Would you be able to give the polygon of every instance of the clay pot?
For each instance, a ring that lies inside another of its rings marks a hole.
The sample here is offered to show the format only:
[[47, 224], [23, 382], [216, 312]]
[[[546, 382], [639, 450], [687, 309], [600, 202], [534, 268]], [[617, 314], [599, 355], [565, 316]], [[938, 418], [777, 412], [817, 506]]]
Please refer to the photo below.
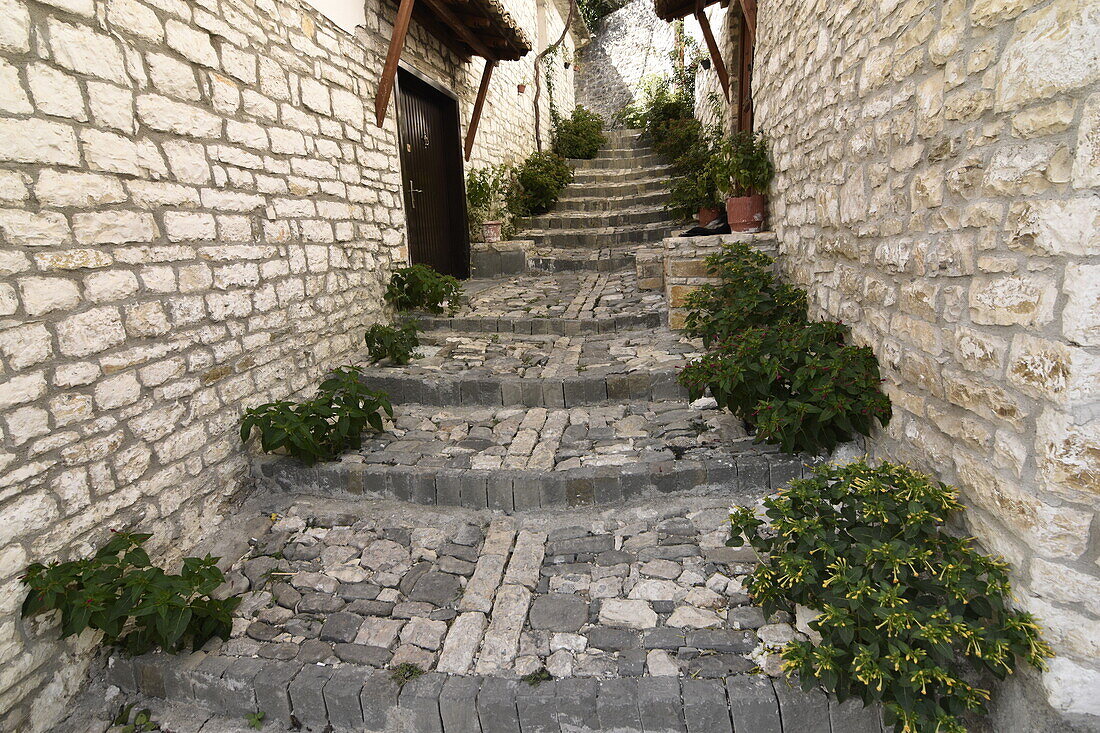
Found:
[[731, 197], [726, 200], [727, 220], [732, 232], [759, 232], [764, 229], [765, 215], [765, 198], [762, 194], [739, 197]]
[[703, 207], [705, 208], [700, 208], [697, 214], [697, 221], [699, 226], [706, 226], [716, 219], [720, 213], [718, 209]]
[[495, 243], [501, 241], [502, 231], [502, 221], [490, 221], [482, 223], [483, 239], [485, 243]]
[[527, 84], [517, 84], [517, 89], [518, 93], [522, 94], [525, 93], [526, 88]]

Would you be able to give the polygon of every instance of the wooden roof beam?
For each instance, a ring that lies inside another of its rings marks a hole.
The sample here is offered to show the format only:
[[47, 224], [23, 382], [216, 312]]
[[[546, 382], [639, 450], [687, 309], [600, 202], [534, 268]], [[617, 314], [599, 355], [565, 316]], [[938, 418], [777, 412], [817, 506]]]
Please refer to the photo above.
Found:
[[466, 43], [476, 53], [489, 60], [495, 60], [497, 55], [489, 49], [451, 9], [441, 0], [422, 0], [426, 5], [431, 8], [440, 19]]
[[750, 38], [748, 40], [750, 44], [755, 42], [757, 13], [757, 5], [756, 0], [740, 0], [740, 5], [746, 21], [746, 25], [749, 31]]
[[394, 88], [400, 57], [411, 20], [415, 0], [400, 0], [393, 31], [378, 88], [375, 101], [376, 123], [379, 128], [383, 126], [390, 98]]
[[487, 59], [485, 65], [481, 81], [468, 128], [464, 147], [465, 161], [470, 160], [477, 130], [479, 124], [487, 94], [492, 73], [497, 63], [494, 59]]
[[695, 16], [700, 26], [717, 75], [721, 84], [726, 101], [730, 102], [730, 82], [728, 73], [707, 17], [703, 0], [697, 0], [695, 11]]

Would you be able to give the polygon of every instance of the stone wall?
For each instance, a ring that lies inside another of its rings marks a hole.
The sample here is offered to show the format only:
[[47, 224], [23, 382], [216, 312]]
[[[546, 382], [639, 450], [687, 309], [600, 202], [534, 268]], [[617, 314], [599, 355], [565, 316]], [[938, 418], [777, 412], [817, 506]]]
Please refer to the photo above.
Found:
[[[1100, 165], [1100, 4], [1086, 0], [899, 0], [808, 4], [794, 0], [761, 0], [753, 84], [758, 126], [770, 136], [778, 171], [771, 195], [772, 220], [789, 275], [810, 290], [813, 311], [851, 323], [856, 339], [877, 352], [895, 410], [893, 422], [873, 440], [877, 455], [907, 461], [963, 488], [971, 528], [987, 548], [1012, 562], [1019, 605], [1038, 614], [1058, 655], [1041, 679], [1048, 703], [1070, 720], [1097, 727], [1100, 713], [1100, 547], [1096, 515], [1100, 497]], [[1025, 695], [1000, 695], [1004, 730], [1043, 730]]]
[[[81, 680], [97, 639], [89, 634], [59, 645], [56, 627], [18, 619], [24, 590], [17, 577], [28, 563], [84, 556], [107, 538], [107, 529], [137, 527], [155, 533], [151, 548], [156, 559], [172, 561], [215, 525], [220, 513], [247, 483], [246, 454], [234, 433], [244, 407], [311, 389], [327, 369], [353, 360], [365, 325], [380, 319], [379, 297], [391, 263], [405, 258], [404, 221], [393, 109], [383, 129], [374, 126], [372, 101], [392, 25], [395, 5], [370, 0], [366, 25], [350, 36], [310, 9], [279, 0], [46, 0], [0, 0], [0, 592], [0, 730], [47, 730]], [[534, 146], [530, 93], [519, 95], [515, 84], [530, 74], [532, 53], [525, 61], [502, 64], [494, 80], [475, 150], [475, 162], [486, 163], [524, 155]], [[463, 64], [414, 23], [404, 61], [460, 95], [465, 126], [482, 63]], [[523, 27], [534, 29], [536, 0], [515, 0], [508, 8]]]
[[[576, 81], [576, 102], [600, 114], [610, 124], [617, 112], [638, 98], [647, 79], [671, 74], [673, 66], [670, 54], [675, 50], [675, 36], [673, 26], [657, 17], [651, 0], [634, 0], [605, 17], [598, 28], [592, 29], [593, 38], [579, 56], [579, 69]], [[692, 18], [685, 22], [685, 32], [697, 40], [701, 38], [698, 25]]]

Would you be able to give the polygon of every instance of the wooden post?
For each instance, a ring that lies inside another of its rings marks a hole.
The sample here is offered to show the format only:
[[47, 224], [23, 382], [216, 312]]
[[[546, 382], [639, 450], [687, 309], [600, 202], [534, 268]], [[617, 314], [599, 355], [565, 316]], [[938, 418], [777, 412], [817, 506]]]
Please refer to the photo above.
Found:
[[382, 127], [384, 122], [390, 98], [394, 88], [398, 66], [405, 39], [410, 23], [415, 0], [401, 0], [395, 20], [393, 32], [378, 88], [375, 103], [376, 121], [377, 127]]
[[730, 84], [728, 73], [713, 34], [701, 0], [697, 0], [695, 16], [700, 26], [713, 63], [721, 84], [726, 101], [729, 102], [730, 98], [729, 88]]
[[757, 10], [756, 0], [740, 0], [740, 5], [745, 19], [749, 34], [748, 42], [751, 44], [755, 41]]
[[467, 132], [464, 149], [466, 162], [470, 160], [477, 129], [487, 94], [492, 73], [497, 63], [494, 59], [487, 59], [485, 65], [482, 77]]

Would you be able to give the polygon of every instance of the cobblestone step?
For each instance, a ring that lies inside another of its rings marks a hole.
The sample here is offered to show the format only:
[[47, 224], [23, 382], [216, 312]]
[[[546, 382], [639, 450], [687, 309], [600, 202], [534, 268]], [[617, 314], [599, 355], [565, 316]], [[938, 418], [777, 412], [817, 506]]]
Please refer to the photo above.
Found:
[[653, 329], [665, 326], [666, 316], [663, 310], [637, 314], [624, 314], [612, 316], [579, 318], [519, 317], [483, 317], [469, 316], [452, 318], [427, 316], [415, 316], [424, 330], [447, 330], [466, 333], [504, 333], [558, 335], [606, 334]]
[[672, 167], [662, 160], [649, 165], [635, 167], [580, 169], [574, 171], [574, 182], [581, 184], [592, 183], [597, 184], [620, 183], [634, 181], [640, 179], [667, 178], [673, 174]]
[[551, 273], [562, 273], [582, 271], [612, 272], [635, 267], [635, 254], [633, 248], [603, 248], [590, 250], [538, 248], [528, 253], [527, 264], [530, 269]]
[[616, 197], [600, 196], [577, 196], [560, 198], [556, 206], [556, 211], [565, 214], [569, 212], [611, 212], [634, 206], [640, 206], [656, 208], [665, 208], [668, 197], [667, 191], [663, 186], [656, 191], [643, 194], [639, 193]]
[[524, 236], [534, 240], [538, 245], [556, 248], [618, 246], [629, 244], [642, 244], [656, 242], [671, 236], [687, 228], [687, 225], [666, 220], [653, 223], [622, 227], [611, 227], [580, 229], [528, 230]]
[[621, 200], [625, 197], [637, 195], [648, 195], [660, 193], [667, 196], [670, 182], [666, 176], [660, 176], [648, 178], [640, 176], [636, 178], [617, 182], [599, 183], [571, 183], [563, 190], [558, 203], [581, 199], [599, 198]]
[[[211, 717], [239, 720], [263, 710], [266, 730], [518, 733], [540, 731], [882, 733], [880, 712], [850, 701], [846, 704], [779, 678], [777, 650], [790, 638], [803, 638], [783, 613], [767, 619], [745, 593], [745, 580], [758, 561], [751, 549], [727, 548], [729, 497], [698, 494], [633, 503], [598, 513], [573, 511], [512, 516], [392, 503], [369, 506], [311, 498], [253, 507], [247, 551], [227, 571], [227, 585], [242, 595], [229, 641], [212, 640], [203, 650], [186, 655], [112, 656], [106, 678], [143, 706], [152, 698], [160, 725], [179, 730], [238, 731]], [[393, 678], [394, 668], [415, 664], [424, 673], [402, 684]], [[552, 679], [533, 686], [520, 678], [542, 668]]]
[[602, 156], [591, 159], [569, 159], [569, 163], [578, 172], [587, 171], [633, 169], [667, 165], [667, 161], [663, 157], [651, 152], [646, 152], [636, 149], [617, 151], [614, 155]]
[[526, 223], [531, 230], [576, 230], [611, 227], [631, 227], [669, 221], [669, 215], [663, 203], [656, 206], [632, 205], [620, 209], [594, 213], [565, 211], [530, 218]]
[[688, 392], [676, 383], [677, 370], [702, 352], [700, 345], [667, 330], [574, 336], [510, 334], [471, 334], [441, 331], [424, 332], [418, 358], [403, 366], [371, 365], [362, 360], [366, 385], [385, 390], [396, 403], [410, 402], [433, 405], [468, 405], [569, 407], [625, 400], [686, 400]]
[[344, 453], [339, 460], [309, 467], [282, 456], [257, 458], [252, 474], [263, 484], [280, 491], [332, 494], [346, 493], [420, 503], [515, 511], [540, 507], [608, 504], [645, 495], [689, 490], [699, 486], [717, 486], [736, 492], [765, 490], [801, 474], [805, 460], [779, 454], [754, 444], [737, 419], [715, 408], [712, 399], [690, 408], [677, 401], [640, 401], [621, 404], [566, 407], [397, 405], [393, 422], [384, 433], [367, 437], [360, 449]]

